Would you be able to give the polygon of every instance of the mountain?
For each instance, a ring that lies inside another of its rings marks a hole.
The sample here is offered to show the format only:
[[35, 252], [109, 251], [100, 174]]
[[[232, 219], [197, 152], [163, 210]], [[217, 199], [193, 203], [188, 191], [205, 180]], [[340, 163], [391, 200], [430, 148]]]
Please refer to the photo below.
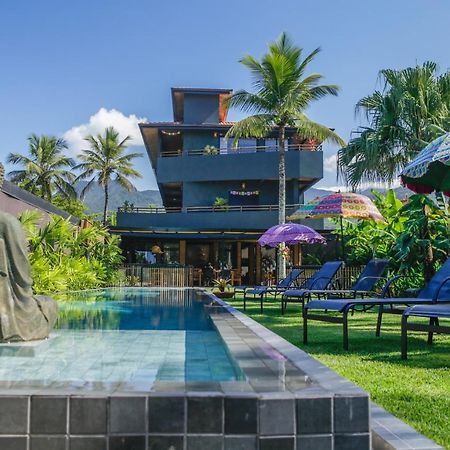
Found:
[[[116, 182], [112, 182], [109, 186], [109, 204], [108, 208], [110, 211], [114, 211], [126, 201], [135, 205], [143, 207], [151, 205], [161, 206], [162, 204], [161, 198], [158, 190], [146, 190], [140, 191], [136, 189], [129, 192], [122, 187]], [[88, 213], [98, 213], [103, 211], [104, 199], [104, 194], [103, 190], [98, 184], [94, 184], [85, 196], [84, 201], [88, 208]], [[80, 181], [76, 187], [77, 192], [80, 193], [87, 183], [86, 181]]]

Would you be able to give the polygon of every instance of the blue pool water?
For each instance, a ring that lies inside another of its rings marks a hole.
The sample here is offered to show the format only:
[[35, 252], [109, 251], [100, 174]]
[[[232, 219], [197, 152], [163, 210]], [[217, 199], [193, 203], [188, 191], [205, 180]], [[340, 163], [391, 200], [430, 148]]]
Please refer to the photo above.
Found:
[[129, 289], [113, 289], [70, 295], [70, 301], [61, 302], [57, 325], [50, 339], [40, 342], [9, 344], [0, 345], [0, 384], [11, 383], [12, 387], [24, 382], [28, 385], [83, 386], [98, 383], [114, 384], [126, 389], [143, 390], [151, 389], [155, 381], [231, 381], [240, 376], [221, 339], [204, 311], [202, 298], [192, 291], [185, 290]]

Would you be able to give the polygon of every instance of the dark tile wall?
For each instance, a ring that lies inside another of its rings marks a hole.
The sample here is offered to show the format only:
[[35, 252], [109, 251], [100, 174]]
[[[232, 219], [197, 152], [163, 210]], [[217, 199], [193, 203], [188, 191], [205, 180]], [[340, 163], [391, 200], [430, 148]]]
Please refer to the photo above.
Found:
[[84, 397], [76, 396], [20, 396], [0, 397], [0, 450], [224, 450], [370, 450], [369, 419], [369, 403], [366, 396], [326, 396], [322, 391], [315, 396], [305, 391], [297, 391], [297, 398], [291, 393], [285, 392], [265, 394], [233, 394], [192, 392], [185, 395], [165, 395], [161, 393], [145, 396]]

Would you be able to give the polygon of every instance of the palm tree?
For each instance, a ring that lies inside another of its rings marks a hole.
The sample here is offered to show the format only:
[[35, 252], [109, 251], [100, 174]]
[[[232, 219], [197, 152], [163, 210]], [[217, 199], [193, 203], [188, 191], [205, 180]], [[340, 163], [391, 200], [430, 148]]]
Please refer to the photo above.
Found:
[[127, 142], [132, 138], [127, 135], [124, 139], [120, 140], [118, 132], [112, 127], [107, 127], [104, 135], [98, 134], [97, 136], [89, 135], [85, 139], [89, 144], [90, 148], [83, 151], [79, 158], [82, 162], [74, 168], [82, 171], [77, 179], [91, 178], [81, 192], [82, 197], [93, 185], [96, 181], [103, 188], [105, 196], [104, 201], [103, 220], [103, 224], [106, 224], [109, 195], [108, 189], [110, 181], [114, 180], [121, 186], [130, 192], [134, 188], [133, 184], [128, 180], [128, 177], [134, 178], [141, 177], [140, 173], [134, 169], [131, 161], [135, 158], [143, 155], [139, 153], [130, 153], [126, 154]]
[[384, 89], [360, 100], [356, 107], [356, 112], [363, 112], [368, 122], [368, 126], [361, 127], [354, 132], [354, 136], [345, 147], [341, 148], [338, 153], [338, 165], [340, 174], [352, 188], [356, 188], [361, 182], [382, 182], [391, 184], [401, 169], [428, 143], [450, 128], [450, 71], [438, 76], [436, 63], [427, 62], [422, 65], [401, 70], [381, 70], [380, 75], [384, 84]]
[[[344, 142], [339, 136], [327, 127], [317, 123], [308, 118], [304, 112], [307, 107], [314, 101], [328, 95], [338, 95], [339, 87], [335, 85], [323, 85], [319, 83], [323, 77], [319, 74], [315, 73], [305, 76], [305, 72], [311, 62], [320, 51], [319, 47], [302, 59], [303, 49], [294, 45], [284, 32], [277, 40], [269, 45], [269, 50], [260, 61], [250, 55], [246, 56], [239, 61], [250, 70], [253, 77], [254, 93], [243, 90], [237, 91], [226, 101], [229, 107], [238, 107], [242, 110], [254, 114], [234, 124], [226, 135], [235, 138], [235, 143], [239, 137], [265, 138], [276, 129], [278, 135], [279, 171], [279, 215], [278, 220], [280, 224], [285, 223], [286, 196], [285, 191], [286, 180], [285, 169], [285, 138], [286, 128], [293, 126], [301, 136], [321, 141], [330, 140], [342, 146]], [[279, 262], [279, 277], [283, 278], [285, 274], [285, 262], [280, 253]]]
[[66, 198], [76, 196], [73, 186], [73, 182], [76, 176], [69, 170], [73, 168], [75, 163], [73, 159], [66, 156], [64, 152], [67, 148], [67, 144], [65, 140], [54, 136], [49, 136], [32, 134], [28, 139], [29, 144], [28, 155], [24, 155], [16, 153], [10, 153], [7, 158], [8, 163], [23, 165], [23, 169], [9, 172], [9, 176], [12, 182], [16, 183], [28, 191], [49, 201], [51, 201], [53, 195], [56, 194]]

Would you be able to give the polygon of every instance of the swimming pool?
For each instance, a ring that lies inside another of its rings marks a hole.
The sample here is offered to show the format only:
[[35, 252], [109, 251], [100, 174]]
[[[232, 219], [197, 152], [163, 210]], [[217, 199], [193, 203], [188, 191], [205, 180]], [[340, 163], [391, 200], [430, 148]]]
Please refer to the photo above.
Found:
[[169, 381], [232, 381], [242, 376], [204, 309], [205, 297], [191, 290], [114, 289], [88, 292], [70, 295], [70, 301], [61, 302], [57, 325], [49, 340], [42, 342], [13, 344], [0, 346], [0, 382], [11, 382], [12, 386], [25, 383], [37, 386], [66, 383], [82, 386], [108, 383], [139, 390], [150, 390], [156, 380]]

